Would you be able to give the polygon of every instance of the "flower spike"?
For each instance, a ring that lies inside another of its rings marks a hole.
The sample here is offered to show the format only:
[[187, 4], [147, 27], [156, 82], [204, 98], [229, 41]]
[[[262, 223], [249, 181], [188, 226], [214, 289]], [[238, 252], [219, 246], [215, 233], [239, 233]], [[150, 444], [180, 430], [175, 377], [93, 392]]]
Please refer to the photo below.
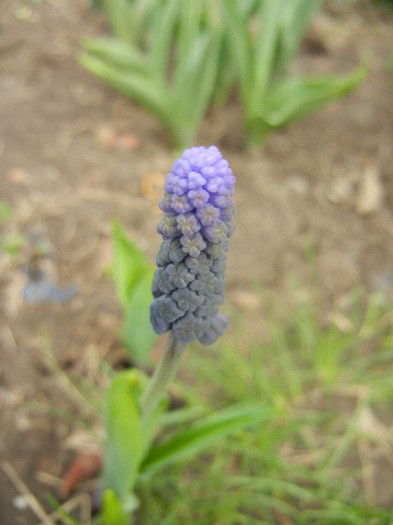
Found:
[[211, 345], [222, 335], [228, 323], [228, 319], [217, 311], [225, 299], [225, 280], [226, 252], [228, 248], [228, 239], [234, 232], [233, 218], [236, 212], [232, 199], [235, 180], [232, 171], [216, 146], [207, 147], [193, 147], [185, 150], [181, 158], [176, 160], [164, 183], [164, 194], [160, 201], [159, 206], [164, 213], [161, 218], [157, 228], [163, 239], [157, 259], [157, 268], [152, 285], [153, 300], [150, 310], [150, 317], [153, 328], [159, 334], [172, 330], [173, 336], [179, 341], [186, 343], [198, 340], [204, 345]]

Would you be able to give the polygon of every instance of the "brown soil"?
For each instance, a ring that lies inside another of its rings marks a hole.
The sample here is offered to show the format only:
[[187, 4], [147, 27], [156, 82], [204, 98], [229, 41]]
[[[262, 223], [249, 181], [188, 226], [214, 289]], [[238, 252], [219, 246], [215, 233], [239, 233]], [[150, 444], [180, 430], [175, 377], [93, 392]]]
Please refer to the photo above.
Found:
[[[110, 223], [116, 217], [153, 262], [160, 241], [155, 232], [160, 184], [174, 157], [164, 131], [150, 115], [101, 83], [79, 66], [76, 58], [82, 37], [103, 32], [103, 20], [89, 12], [88, 2], [51, 0], [37, 2], [2, 0], [0, 7], [0, 154], [1, 198], [13, 204], [12, 219], [3, 225], [2, 236], [24, 235], [20, 253], [12, 257], [0, 252], [1, 317], [0, 322], [0, 453], [5, 462], [0, 469], [0, 524], [36, 524], [36, 514], [16, 508], [18, 491], [7, 470], [9, 464], [41, 502], [57, 483], [45, 485], [39, 471], [59, 477], [64, 470], [70, 426], [56, 417], [26, 411], [26, 405], [33, 402], [80, 411], [48, 370], [43, 352], [52, 350], [63, 367], [94, 377], [96, 370], [91, 364], [122, 348], [117, 337], [121, 314], [105, 270], [111, 259]], [[251, 317], [250, 328], [262, 311], [254, 283], [279, 291], [289, 275], [305, 280], [309, 274], [304, 253], [309, 245], [316, 259], [321, 302], [330, 306], [354, 285], [361, 283], [370, 290], [378, 286], [392, 292], [393, 222], [393, 74], [385, 67], [392, 45], [392, 11], [382, 11], [369, 4], [342, 5], [336, 4], [318, 16], [295, 67], [316, 74], [352, 71], [364, 53], [369, 57], [370, 71], [364, 84], [350, 97], [335, 102], [313, 116], [271, 137], [265, 147], [249, 153], [241, 148], [241, 112], [235, 100], [224, 109], [212, 111], [203, 126], [197, 144], [218, 144], [237, 176], [237, 231], [229, 253], [228, 300]], [[26, 265], [37, 260], [37, 237], [46, 247], [38, 262], [61, 286], [78, 285], [78, 293], [64, 304], [22, 302], [21, 291], [27, 282]], [[389, 494], [381, 491], [381, 503], [393, 506], [390, 474]]]

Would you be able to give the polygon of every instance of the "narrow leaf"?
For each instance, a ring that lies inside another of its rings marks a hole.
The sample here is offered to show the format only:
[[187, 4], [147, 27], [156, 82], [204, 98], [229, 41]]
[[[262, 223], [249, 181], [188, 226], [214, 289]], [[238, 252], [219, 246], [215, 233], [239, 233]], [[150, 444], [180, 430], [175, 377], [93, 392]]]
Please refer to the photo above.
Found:
[[181, 16], [179, 11], [180, 5], [178, 0], [173, 0], [168, 3], [157, 4], [154, 14], [154, 19], [153, 28], [151, 33], [150, 58], [150, 66], [157, 75], [165, 77], [168, 71], [171, 54], [171, 44], [175, 36], [174, 32], [176, 28], [176, 23], [180, 21]]
[[344, 76], [333, 76], [318, 78], [296, 77], [282, 83], [273, 90], [268, 99], [265, 110], [261, 114], [261, 118], [266, 121], [269, 125], [277, 127], [292, 122], [313, 112], [317, 109], [329, 102], [345, 95], [353, 91], [360, 83], [364, 79], [367, 69], [363, 64], [353, 74]]
[[113, 380], [106, 394], [106, 421], [107, 441], [103, 479], [104, 488], [112, 489], [118, 498], [123, 502], [132, 488], [136, 478], [141, 457], [142, 445], [141, 419], [138, 401], [143, 385], [136, 369], [122, 372]]
[[132, 242], [126, 234], [120, 223], [114, 221], [112, 232], [114, 257], [113, 264], [111, 269], [112, 277], [114, 281], [116, 292], [123, 307], [128, 310], [133, 293], [141, 279], [146, 279], [147, 275], [151, 276], [152, 267], [144, 255]]
[[265, 107], [260, 113], [249, 116], [246, 123], [247, 142], [249, 146], [261, 143], [277, 128], [284, 126], [310, 114], [329, 102], [350, 93], [358, 86], [365, 76], [367, 68], [362, 65], [350, 76], [334, 76], [317, 79], [298, 77], [288, 80], [278, 85], [265, 101]]
[[113, 490], [109, 489], [106, 489], [103, 494], [102, 515], [102, 519], [103, 525], [129, 525], [130, 521], [127, 515], [123, 509], [122, 505]]
[[145, 270], [134, 287], [128, 299], [128, 305], [125, 313], [124, 324], [122, 331], [123, 340], [130, 353], [130, 357], [136, 364], [141, 365], [148, 363], [150, 359], [152, 347], [157, 337], [151, 326], [149, 318], [149, 310], [152, 299], [151, 286], [154, 270], [149, 268]]
[[[188, 131], [186, 139], [191, 141], [205, 115], [208, 106], [211, 101], [217, 73], [219, 53], [220, 49], [219, 35], [216, 31], [209, 34], [205, 30], [196, 40], [188, 58], [186, 65], [183, 69], [183, 77], [178, 75], [176, 79], [177, 83], [174, 87], [174, 92], [172, 102], [174, 110], [176, 106], [179, 113], [179, 117], [184, 123], [184, 127]], [[193, 144], [186, 143], [186, 147]]]
[[177, 76], [183, 77], [188, 64], [190, 54], [200, 33], [201, 25], [202, 6], [201, 2], [193, 2], [191, 3], [183, 0], [181, 3], [182, 8], [180, 13], [181, 21], [176, 41], [176, 67], [174, 72], [175, 82], [175, 86], [178, 82], [175, 77]]
[[247, 30], [247, 26], [245, 14], [241, 15], [238, 8], [238, 2], [231, 0], [222, 0], [222, 7], [225, 19], [228, 29], [228, 40], [232, 48], [233, 59], [239, 76], [240, 91], [244, 100], [248, 92], [251, 73], [251, 44], [249, 35]]
[[270, 0], [261, 2], [261, 6], [258, 14], [260, 24], [257, 38], [253, 64], [254, 77], [249, 87], [249, 97], [248, 104], [249, 110], [254, 111], [264, 105], [265, 97], [275, 70], [279, 38], [279, 27], [282, 15], [283, 6], [281, 0]]
[[174, 437], [158, 445], [152, 449], [143, 462], [141, 466], [141, 471], [150, 471], [158, 469], [168, 464], [182, 459], [186, 456], [192, 453], [199, 452], [209, 446], [213, 441], [225, 436], [237, 430], [266, 421], [272, 418], [274, 412], [273, 408], [254, 404], [240, 405], [223, 410], [212, 415], [191, 427], [177, 432]]
[[157, 7], [157, 0], [137, 0], [139, 1], [131, 0], [125, 0], [129, 3], [133, 3], [133, 41], [135, 44], [142, 45], [146, 40], [146, 36], [150, 30], [150, 26], [153, 15]]
[[120, 70], [112, 65], [111, 63], [97, 57], [92, 56], [86, 53], [79, 54], [79, 62], [89, 71], [105, 81], [109, 85], [145, 108], [155, 115], [167, 129], [175, 141], [181, 142], [183, 132], [175, 114], [171, 111], [171, 107], [168, 98], [168, 90], [167, 86], [162, 79], [152, 78], [148, 78], [144, 75], [138, 75], [136, 72]]
[[125, 43], [117, 39], [111, 38], [90, 38], [83, 40], [82, 44], [83, 48], [92, 56], [99, 58], [115, 67], [133, 72], [138, 75], [142, 74], [147, 77], [149, 77], [150, 73], [148, 69], [146, 57], [134, 46], [125, 44]]
[[322, 0], [293, 0], [285, 5], [285, 11], [281, 21], [280, 42], [280, 53], [277, 59], [277, 66], [278, 72], [283, 72], [297, 53], [299, 48], [300, 43], [309, 25], [313, 14], [321, 8]]
[[133, 16], [131, 3], [126, 0], [102, 0], [102, 2], [108, 15], [111, 27], [116, 37], [124, 42], [131, 43], [133, 42]]

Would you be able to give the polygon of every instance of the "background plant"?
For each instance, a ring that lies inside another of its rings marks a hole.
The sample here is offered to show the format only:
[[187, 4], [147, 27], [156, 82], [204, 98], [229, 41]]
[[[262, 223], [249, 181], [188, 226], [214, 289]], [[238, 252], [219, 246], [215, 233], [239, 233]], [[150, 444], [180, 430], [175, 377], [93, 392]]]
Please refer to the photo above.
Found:
[[130, 361], [137, 365], [145, 365], [150, 361], [151, 351], [156, 338], [149, 322], [149, 308], [151, 300], [151, 283], [154, 272], [154, 268], [143, 254], [135, 245], [118, 222], [114, 222], [112, 232], [113, 250], [114, 256], [110, 273], [114, 283], [117, 296], [122, 307], [123, 315], [121, 337], [129, 355]]
[[205, 2], [198, 1], [191, 4], [182, 0], [172, 0], [168, 2], [150, 2], [119, 0], [109, 0], [102, 3], [108, 14], [115, 37], [110, 39], [88, 39], [83, 43], [85, 51], [80, 57], [81, 63], [90, 71], [124, 94], [151, 111], [161, 122], [169, 133], [175, 146], [190, 145], [196, 133], [211, 101], [216, 80], [222, 31], [217, 22], [217, 18], [212, 16], [212, 9], [205, 9]]
[[289, 68], [298, 53], [300, 44], [313, 16], [322, 4], [322, 0], [222, 0], [218, 2], [173, 0], [157, 1], [101, 0], [100, 4], [107, 13], [114, 36], [110, 38], [91, 38], [84, 41], [80, 61], [87, 69], [154, 114], [168, 131], [175, 146], [186, 147], [192, 143], [211, 104], [224, 104], [233, 86], [238, 91], [243, 112], [246, 141], [249, 146], [262, 143], [270, 133], [313, 112], [325, 104], [354, 90], [364, 77], [366, 70], [363, 65], [350, 75], [339, 75], [317, 78], [290, 74]]
[[282, 0], [261, 1], [256, 3], [254, 14], [255, 25], [250, 25], [249, 20], [243, 16], [239, 7], [241, 0], [221, 0], [231, 44], [231, 55], [238, 72], [237, 80], [244, 116], [247, 143], [251, 145], [263, 142], [270, 133], [313, 112], [325, 104], [354, 90], [364, 77], [366, 71], [364, 65], [352, 74], [345, 76], [310, 77], [290, 74], [289, 67], [298, 52], [302, 37], [309, 25], [312, 16], [323, 3], [319, 0], [296, 0], [289, 2]]

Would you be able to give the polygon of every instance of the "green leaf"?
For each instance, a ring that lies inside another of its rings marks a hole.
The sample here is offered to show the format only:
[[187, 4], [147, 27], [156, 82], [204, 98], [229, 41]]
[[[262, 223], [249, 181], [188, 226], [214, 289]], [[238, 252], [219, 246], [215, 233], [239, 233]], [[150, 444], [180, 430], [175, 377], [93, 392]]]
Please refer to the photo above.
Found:
[[273, 408], [268, 406], [262, 406], [258, 404], [242, 404], [217, 412], [192, 426], [183, 430], [179, 430], [173, 437], [151, 449], [141, 466], [141, 472], [154, 471], [168, 464], [182, 459], [186, 456], [193, 453], [199, 452], [208, 447], [212, 442], [233, 432], [240, 429], [267, 421], [273, 416], [274, 412]]
[[173, 0], [166, 4], [163, 2], [157, 4], [154, 12], [153, 27], [151, 38], [150, 55], [150, 66], [155, 73], [161, 77], [166, 75], [168, 70], [171, 53], [171, 45], [175, 36], [174, 32], [176, 28], [176, 24], [179, 20], [180, 16], [179, 10], [180, 4], [178, 0]]
[[154, 78], [146, 78], [145, 74], [138, 74], [138, 72], [117, 67], [110, 62], [112, 61], [87, 53], [83, 53], [79, 55], [79, 61], [86, 69], [106, 82], [121, 93], [153, 112], [158, 118], [163, 119], [167, 118], [168, 109], [167, 111], [168, 100], [166, 96], [165, 85]]
[[247, 29], [247, 25], [248, 19], [245, 14], [240, 14], [238, 7], [238, 2], [231, 0], [222, 0], [222, 7], [228, 31], [227, 36], [227, 40], [231, 45], [233, 58], [239, 77], [240, 89], [244, 103], [245, 96], [249, 88], [251, 77], [251, 50], [252, 46]]
[[151, 326], [149, 315], [150, 304], [153, 299], [151, 292], [151, 286], [154, 270], [149, 268], [144, 273], [134, 287], [130, 296], [124, 316], [124, 322], [122, 330], [122, 338], [128, 350], [133, 361], [139, 365], [149, 362], [152, 347], [157, 337]]
[[133, 2], [134, 6], [133, 13], [133, 38], [134, 42], [139, 44], [142, 48], [146, 43], [148, 34], [151, 29], [151, 23], [158, 4], [157, 0], [125, 0], [129, 2]]
[[234, 85], [235, 79], [236, 78], [235, 65], [232, 59], [228, 39], [223, 36], [221, 39], [217, 70], [216, 84], [214, 88], [212, 100], [212, 105], [217, 108], [224, 106]]
[[358, 69], [353, 73], [349, 75], [337, 76], [332, 76], [317, 78], [299, 77], [293, 78], [282, 83], [269, 95], [266, 112], [263, 112], [263, 118], [272, 126], [281, 126], [308, 115], [327, 103], [343, 96], [353, 91], [365, 77], [367, 69], [364, 65], [360, 65]]
[[173, 102], [173, 108], [178, 108], [179, 116], [183, 123], [186, 134], [184, 145], [191, 146], [191, 143], [206, 113], [207, 108], [212, 98], [214, 88], [217, 74], [219, 54], [220, 48], [219, 33], [206, 31], [197, 37], [187, 59], [186, 63], [182, 69], [182, 75], [178, 74], [176, 78], [178, 84], [174, 86]]
[[189, 423], [196, 420], [201, 418], [201, 416], [207, 411], [201, 406], [193, 405], [187, 406], [187, 405], [183, 408], [179, 408], [175, 410], [171, 410], [165, 413], [162, 418], [161, 422], [163, 426], [178, 426], [182, 424]]
[[130, 519], [128, 515], [124, 510], [121, 502], [116, 496], [115, 492], [110, 489], [106, 489], [103, 493], [102, 516], [102, 521], [103, 525], [130, 525]]
[[143, 440], [141, 454], [142, 460], [147, 455], [151, 447], [151, 445], [156, 436], [156, 433], [159, 425], [163, 424], [163, 419], [167, 413], [170, 400], [168, 395], [166, 393], [164, 396], [154, 408], [154, 409], [143, 415], [142, 420], [142, 430]]
[[285, 5], [284, 15], [282, 18], [282, 22], [280, 34], [280, 40], [279, 55], [277, 58], [277, 68], [280, 73], [285, 71], [288, 65], [298, 52], [301, 40], [310, 23], [312, 16], [318, 11], [322, 4], [322, 0], [293, 0]]
[[[145, 284], [148, 274], [150, 278], [152, 274], [152, 266], [144, 255], [129, 238], [120, 224], [116, 220], [112, 227], [113, 249], [114, 253], [113, 262], [111, 273], [115, 286], [116, 292], [122, 305], [128, 312], [131, 302], [134, 302], [134, 310], [135, 308], [135, 302], [132, 296], [136, 289], [140, 284], [141, 280], [145, 280]], [[139, 297], [142, 292], [139, 291]], [[149, 290], [149, 298], [151, 297]]]
[[251, 115], [246, 124], [249, 144], [259, 142], [277, 128], [284, 126], [312, 113], [324, 105], [353, 91], [365, 77], [367, 70], [366, 66], [362, 65], [352, 74], [344, 76], [333, 76], [318, 78], [296, 77], [281, 83], [270, 93], [265, 101], [264, 109], [258, 114]]
[[189, 56], [193, 49], [200, 33], [201, 29], [201, 23], [202, 7], [201, 2], [194, 2], [190, 3], [183, 0], [181, 6], [182, 8], [180, 12], [181, 22], [178, 33], [176, 43], [176, 67], [174, 73], [175, 78], [174, 83], [176, 86], [178, 83], [177, 76], [183, 77], [185, 69], [188, 67]]
[[134, 28], [133, 19], [134, 19], [130, 2], [126, 0], [101, 0], [109, 17], [110, 24], [115, 35], [121, 40], [128, 43], [133, 43], [133, 32]]
[[269, 0], [261, 2], [261, 6], [258, 13], [260, 25], [257, 39], [255, 52], [253, 55], [253, 76], [248, 99], [248, 107], [253, 111], [260, 107], [264, 100], [275, 71], [279, 42], [280, 31], [279, 30], [283, 7], [281, 0]]
[[146, 58], [135, 46], [126, 44], [118, 39], [110, 38], [89, 38], [83, 40], [82, 45], [89, 55], [100, 59], [118, 68], [134, 72], [136, 74], [143, 74], [147, 77], [150, 75]]
[[103, 80], [109, 85], [145, 108], [155, 115], [168, 130], [175, 143], [181, 143], [183, 134], [181, 124], [178, 120], [177, 114], [172, 112], [172, 107], [170, 103], [169, 90], [165, 79], [151, 76], [148, 78], [143, 74], [137, 74], [136, 72], [120, 69], [114, 66], [108, 61], [87, 53], [83, 53], [78, 56], [79, 61], [83, 67]]
[[144, 381], [139, 370], [134, 369], [122, 372], [115, 377], [106, 393], [106, 422], [107, 442], [104, 467], [103, 480], [104, 488], [112, 489], [120, 501], [126, 501], [126, 497], [131, 491], [136, 479], [141, 458], [141, 453], [143, 445], [143, 438], [141, 428], [141, 418], [138, 400], [143, 390]]

